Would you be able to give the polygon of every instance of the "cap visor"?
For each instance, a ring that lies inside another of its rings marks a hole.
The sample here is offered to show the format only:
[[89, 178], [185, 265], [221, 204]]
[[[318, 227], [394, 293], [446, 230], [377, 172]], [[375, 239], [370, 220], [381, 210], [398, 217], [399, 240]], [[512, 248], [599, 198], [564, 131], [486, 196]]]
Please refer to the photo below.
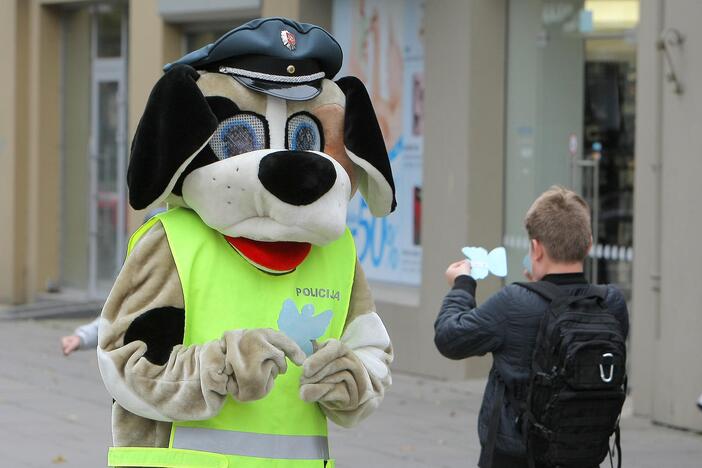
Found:
[[232, 75], [232, 77], [248, 88], [266, 94], [283, 99], [297, 101], [303, 101], [311, 99], [317, 96], [321, 91], [321, 80], [317, 80], [309, 83], [298, 83], [292, 84], [267, 81], [254, 79], [252, 78]]

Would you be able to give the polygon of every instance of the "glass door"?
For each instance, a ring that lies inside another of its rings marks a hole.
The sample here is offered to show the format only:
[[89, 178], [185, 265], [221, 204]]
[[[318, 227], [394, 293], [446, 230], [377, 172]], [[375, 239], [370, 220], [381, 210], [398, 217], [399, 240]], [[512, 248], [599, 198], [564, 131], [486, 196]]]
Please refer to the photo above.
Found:
[[126, 242], [126, 167], [127, 163], [126, 144], [126, 54], [127, 23], [126, 10], [121, 4], [112, 3], [95, 5], [93, 19], [91, 105], [89, 234], [89, 292], [91, 296], [103, 297], [107, 294], [124, 259]]
[[581, 192], [588, 200], [593, 210], [593, 236], [595, 243], [586, 269], [592, 282], [615, 283], [630, 297], [632, 277], [633, 245], [634, 134], [635, 126], [636, 44], [626, 32], [612, 32], [608, 34], [592, 35], [586, 39], [584, 132], [583, 137], [583, 157], [585, 161], [592, 161], [593, 167], [581, 169], [579, 186]]

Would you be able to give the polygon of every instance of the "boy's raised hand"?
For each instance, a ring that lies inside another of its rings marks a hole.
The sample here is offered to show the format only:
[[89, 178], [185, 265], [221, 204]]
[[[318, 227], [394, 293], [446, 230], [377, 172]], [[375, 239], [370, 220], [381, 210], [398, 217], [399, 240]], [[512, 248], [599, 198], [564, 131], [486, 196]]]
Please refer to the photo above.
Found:
[[471, 275], [471, 265], [469, 260], [463, 259], [458, 261], [451, 263], [448, 267], [445, 273], [446, 278], [448, 282], [449, 286], [453, 287], [456, 278], [461, 275]]

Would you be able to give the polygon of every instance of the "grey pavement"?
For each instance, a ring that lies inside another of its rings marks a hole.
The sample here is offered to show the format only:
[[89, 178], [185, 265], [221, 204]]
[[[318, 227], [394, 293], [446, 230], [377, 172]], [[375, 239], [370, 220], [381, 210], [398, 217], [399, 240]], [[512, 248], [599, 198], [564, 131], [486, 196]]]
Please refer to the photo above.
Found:
[[[17, 468], [72, 467], [81, 468], [104, 467], [110, 439], [110, 398], [101, 383], [94, 351], [77, 352], [65, 359], [59, 351], [59, 338], [83, 322], [72, 320], [0, 321], [0, 466]], [[331, 428], [331, 450], [340, 468], [361, 467], [369, 468], [392, 467], [412, 468], [427, 467], [474, 467], [479, 449], [476, 433], [476, 423], [484, 380], [475, 380], [447, 382], [395, 373], [393, 386], [378, 411], [354, 429]], [[624, 466], [628, 468], [702, 468], [702, 436], [653, 425], [641, 418], [627, 417], [623, 423]]]

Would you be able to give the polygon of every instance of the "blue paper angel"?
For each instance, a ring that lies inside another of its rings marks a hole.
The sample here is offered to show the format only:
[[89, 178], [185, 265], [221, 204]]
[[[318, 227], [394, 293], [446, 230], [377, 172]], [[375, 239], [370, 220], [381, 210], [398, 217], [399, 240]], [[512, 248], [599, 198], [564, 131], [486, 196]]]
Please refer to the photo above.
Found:
[[330, 324], [333, 314], [331, 309], [314, 316], [314, 305], [308, 304], [303, 306], [301, 312], [299, 312], [295, 303], [292, 299], [287, 299], [284, 303], [278, 319], [278, 326], [280, 330], [297, 343], [300, 347], [308, 356], [314, 352], [312, 342], [323, 335]]
[[471, 262], [471, 276], [477, 280], [484, 279], [491, 273], [496, 276], [505, 277], [507, 273], [506, 251], [504, 247], [497, 247], [488, 253], [487, 250], [481, 247], [464, 247], [462, 250], [463, 255]]

